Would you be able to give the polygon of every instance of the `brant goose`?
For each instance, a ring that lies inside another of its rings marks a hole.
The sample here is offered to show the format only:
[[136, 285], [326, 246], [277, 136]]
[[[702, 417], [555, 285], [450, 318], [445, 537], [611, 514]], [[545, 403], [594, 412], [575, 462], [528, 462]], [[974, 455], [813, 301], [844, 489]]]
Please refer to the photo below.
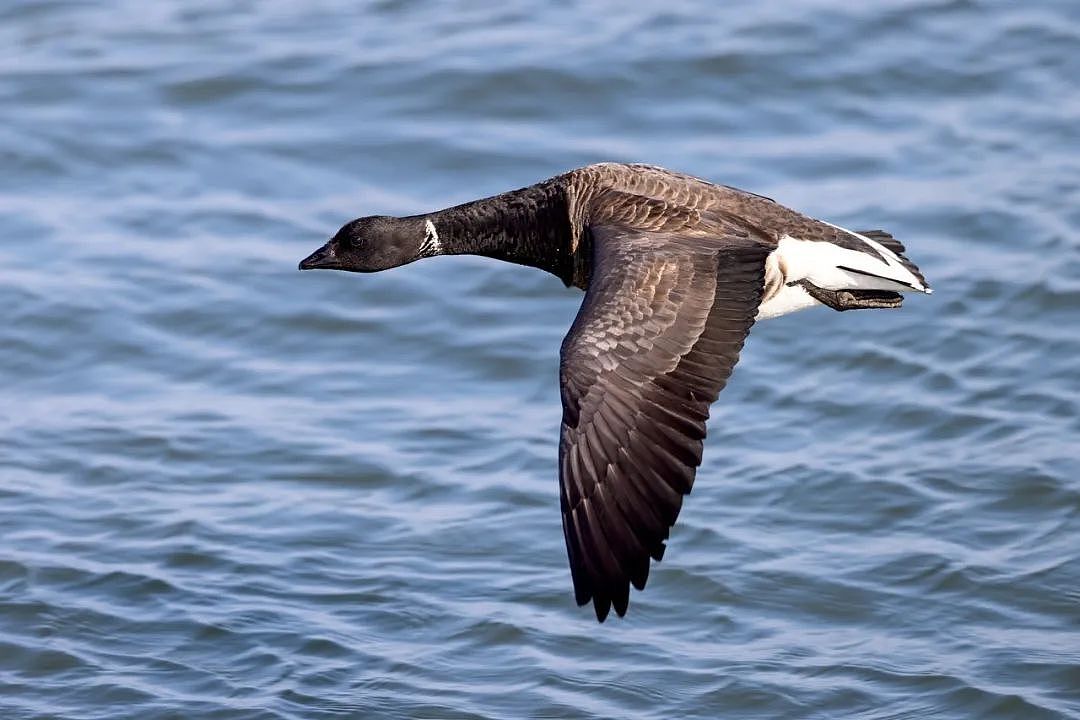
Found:
[[577, 604], [592, 602], [601, 623], [613, 605], [619, 617], [626, 613], [630, 585], [643, 590], [652, 560], [659, 560], [701, 459], [709, 409], [728, 379], [753, 322], [820, 304], [839, 310], [900, 307], [903, 291], [932, 292], [898, 240], [882, 230], [853, 232], [803, 215], [765, 197], [649, 165], [604, 163], [584, 167], [522, 189], [427, 214], [405, 217], [368, 216], [348, 222], [329, 242], [300, 263], [300, 269], [326, 268], [373, 273], [437, 255], [474, 254], [540, 268], [587, 292], [561, 348], [560, 379], [563, 410], [559, 450], [560, 495], [563, 527]]

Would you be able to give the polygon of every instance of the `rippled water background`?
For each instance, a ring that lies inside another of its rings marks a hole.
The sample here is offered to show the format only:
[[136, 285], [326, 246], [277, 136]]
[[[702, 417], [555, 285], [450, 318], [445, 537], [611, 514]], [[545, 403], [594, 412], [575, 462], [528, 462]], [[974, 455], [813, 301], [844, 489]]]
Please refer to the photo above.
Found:
[[[608, 718], [1078, 718], [1080, 710], [1080, 6], [1072, 2], [664, 3], [649, 9], [614, 3], [97, 2], [7, 2], [0, 9], [0, 717], [7, 718]], [[475, 258], [438, 259], [375, 276], [296, 272], [296, 262], [354, 215], [424, 211], [519, 186], [597, 160], [649, 161], [751, 189], [852, 228], [886, 227], [905, 242], [938, 291], [895, 312], [810, 312], [757, 325], [712, 421], [705, 462], [664, 560], [625, 618], [600, 625], [572, 600], [556, 498], [557, 350], [581, 297], [543, 273]]]

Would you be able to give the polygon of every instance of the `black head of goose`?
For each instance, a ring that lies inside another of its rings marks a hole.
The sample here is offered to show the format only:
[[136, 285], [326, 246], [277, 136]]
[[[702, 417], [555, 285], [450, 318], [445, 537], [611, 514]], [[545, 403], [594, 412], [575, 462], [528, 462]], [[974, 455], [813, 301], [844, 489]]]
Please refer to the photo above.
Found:
[[346, 271], [370, 273], [401, 266], [423, 256], [425, 239], [425, 222], [417, 218], [400, 218], [385, 216], [372, 216], [353, 220], [341, 228], [330, 241], [300, 264], [300, 269], [337, 269]]
[[701, 459], [709, 408], [726, 383], [753, 322], [820, 304], [839, 310], [899, 307], [904, 292], [931, 292], [918, 268], [904, 256], [904, 247], [884, 230], [852, 231], [805, 216], [762, 196], [652, 166], [606, 163], [580, 168], [529, 187], [431, 213], [407, 217], [368, 216], [349, 222], [325, 245], [300, 263], [300, 268], [376, 272], [437, 255], [475, 254], [540, 268], [587, 293], [561, 349], [560, 378], [563, 409], [559, 450], [560, 504], [571, 575], [578, 605], [591, 601], [601, 622], [613, 606], [620, 617], [626, 613], [630, 585], [643, 590], [652, 560], [659, 561]]

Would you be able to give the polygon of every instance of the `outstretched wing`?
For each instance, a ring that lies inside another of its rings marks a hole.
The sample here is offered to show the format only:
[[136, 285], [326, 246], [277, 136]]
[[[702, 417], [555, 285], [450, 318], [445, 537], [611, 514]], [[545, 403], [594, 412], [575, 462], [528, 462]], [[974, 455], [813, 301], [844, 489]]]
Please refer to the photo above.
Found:
[[772, 246], [736, 224], [718, 222], [674, 232], [642, 231], [622, 225], [593, 226], [593, 266], [587, 294], [562, 347], [560, 373], [563, 410], [560, 444], [560, 475], [562, 520], [577, 604], [593, 601], [598, 620], [604, 621], [612, 604], [621, 617], [627, 610], [630, 583], [643, 590], [651, 559], [660, 560], [669, 534], [700, 463], [709, 407], [727, 381], [757, 312], [763, 289], [764, 261]]

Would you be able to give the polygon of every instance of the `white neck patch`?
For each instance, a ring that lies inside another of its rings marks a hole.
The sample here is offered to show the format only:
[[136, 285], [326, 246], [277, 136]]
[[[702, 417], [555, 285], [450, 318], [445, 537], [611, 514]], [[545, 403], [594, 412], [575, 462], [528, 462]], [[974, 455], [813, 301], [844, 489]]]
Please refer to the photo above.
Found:
[[437, 255], [441, 253], [441, 244], [439, 238], [438, 233], [434, 224], [429, 218], [425, 222], [426, 233], [424, 243], [424, 248], [425, 254], [432, 255]]

